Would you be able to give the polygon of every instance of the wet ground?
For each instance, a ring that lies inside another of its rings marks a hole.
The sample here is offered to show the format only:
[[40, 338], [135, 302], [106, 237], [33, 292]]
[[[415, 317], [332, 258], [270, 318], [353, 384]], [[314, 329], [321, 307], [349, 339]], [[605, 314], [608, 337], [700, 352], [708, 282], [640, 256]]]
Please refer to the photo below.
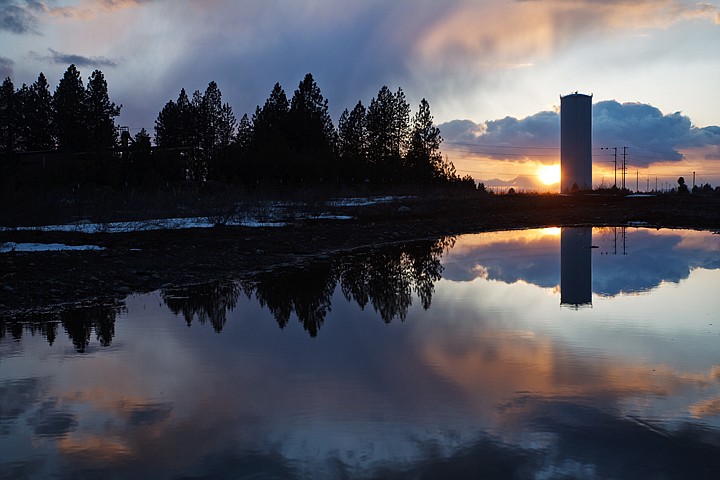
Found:
[[69, 245], [94, 245], [105, 248], [100, 251], [13, 252], [0, 254], [0, 315], [7, 316], [57, 309], [63, 305], [122, 297], [134, 292], [147, 292], [163, 287], [184, 285], [225, 278], [240, 279], [283, 265], [304, 263], [312, 258], [340, 251], [367, 249], [392, 243], [410, 242], [414, 240], [487, 231], [553, 226], [619, 226], [628, 225], [720, 231], [720, 196], [663, 196], [657, 197], [510, 195], [455, 196], [402, 198], [392, 202], [361, 206], [336, 206], [331, 213], [352, 216], [351, 220], [315, 219], [296, 220], [284, 227], [221, 227], [196, 229], [90, 234], [70, 232], [0, 231], [0, 242], [61, 243]]

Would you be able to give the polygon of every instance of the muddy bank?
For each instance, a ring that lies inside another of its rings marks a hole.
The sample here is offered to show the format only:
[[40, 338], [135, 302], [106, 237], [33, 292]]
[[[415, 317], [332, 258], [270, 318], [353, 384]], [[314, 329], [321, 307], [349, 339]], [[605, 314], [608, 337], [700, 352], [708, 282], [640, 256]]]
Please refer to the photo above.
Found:
[[315, 219], [297, 220], [282, 227], [221, 227], [198, 229], [86, 234], [70, 232], [12, 231], [0, 232], [0, 242], [59, 243], [70, 245], [95, 245], [104, 249], [100, 251], [13, 252], [0, 254], [0, 315], [10, 317], [25, 312], [53, 309], [65, 304], [122, 298], [131, 293], [225, 278], [240, 279], [284, 265], [301, 263], [319, 255], [421, 239], [497, 230], [576, 225], [639, 226], [720, 230], [720, 197], [676, 196], [626, 198], [605, 196], [463, 196], [405, 198], [391, 202], [366, 206], [336, 208], [335, 214], [352, 216], [350, 220], [329, 220]]

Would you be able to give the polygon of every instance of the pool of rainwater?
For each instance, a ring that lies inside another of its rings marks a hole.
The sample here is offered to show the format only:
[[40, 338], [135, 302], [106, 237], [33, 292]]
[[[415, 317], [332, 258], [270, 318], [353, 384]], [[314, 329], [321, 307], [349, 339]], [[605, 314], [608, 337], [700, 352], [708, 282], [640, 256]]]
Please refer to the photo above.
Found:
[[0, 318], [0, 478], [716, 478], [720, 463], [720, 238], [709, 231], [615, 228], [557, 228], [486, 233], [434, 239], [338, 255], [236, 281], [219, 281], [129, 296], [118, 303], [71, 308], [37, 319]]

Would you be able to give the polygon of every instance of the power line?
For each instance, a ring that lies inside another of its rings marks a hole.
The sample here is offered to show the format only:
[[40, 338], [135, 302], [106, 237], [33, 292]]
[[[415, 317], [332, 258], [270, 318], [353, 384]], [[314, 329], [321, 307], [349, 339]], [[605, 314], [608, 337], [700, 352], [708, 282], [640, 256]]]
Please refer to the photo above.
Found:
[[442, 143], [446, 144], [466, 146], [474, 146], [496, 148], [522, 149], [539, 149], [560, 150], [560, 147], [534, 146], [524, 145], [526, 146], [515, 146], [495, 144], [469, 143], [445, 141]]
[[477, 151], [469, 150], [447, 149], [443, 149], [444, 152], [467, 153], [471, 153], [480, 155], [497, 156], [529, 157], [553, 157], [557, 158], [560, 157], [556, 154], [535, 154], [517, 153], [497, 152]]
[[[443, 144], [450, 145], [499, 149], [514, 149], [537, 150], [552, 150], [559, 151], [561, 147], [555, 147], [528, 145], [518, 146], [497, 144], [477, 143], [462, 142], [444, 141]], [[647, 149], [643, 148], [639, 150], [645, 153], [635, 153], [631, 156], [635, 158], [660, 159], [666, 159], [680, 155], [685, 155], [680, 152], [672, 152]], [[481, 153], [497, 155], [520, 156], [524, 155], [529, 156], [553, 156], [545, 154], [522, 154], [490, 152], [483, 150], [478, 151], [472, 150], [448, 149], [443, 149], [449, 151], [462, 152]], [[593, 147], [593, 150], [602, 150], [602, 147]], [[605, 156], [604, 154], [598, 153], [592, 156]]]
[[487, 175], [504, 175], [527, 176], [538, 177], [542, 175], [538, 174], [525, 173], [511, 172], [500, 172], [482, 171], [463, 169], [457, 169], [458, 172], [471, 173], [477, 173]]

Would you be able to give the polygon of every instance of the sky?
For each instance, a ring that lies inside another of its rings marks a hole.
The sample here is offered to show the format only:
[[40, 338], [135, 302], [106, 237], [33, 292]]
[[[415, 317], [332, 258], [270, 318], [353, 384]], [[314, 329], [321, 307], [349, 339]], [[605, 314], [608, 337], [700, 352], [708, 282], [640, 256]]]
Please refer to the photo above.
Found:
[[414, 111], [425, 97], [444, 137], [443, 154], [463, 173], [497, 188], [554, 189], [552, 165], [559, 163], [559, 96], [577, 91], [593, 95], [594, 185], [614, 184], [613, 147], [627, 147], [628, 187], [640, 190], [677, 186], [678, 175], [698, 184], [720, 185], [720, 61], [720, 1], [652, 0], [446, 0], [347, 1], [341, 0], [269, 1], [204, 0], [0, 0], [0, 77], [10, 76], [16, 85], [31, 84], [42, 70], [54, 88], [69, 64], [74, 62], [86, 80], [95, 68], [104, 71], [112, 100], [123, 106], [118, 122], [136, 132], [143, 127], [152, 133], [156, 116], [167, 101], [176, 99], [181, 88], [203, 91], [214, 80], [238, 118], [262, 105], [277, 81], [290, 97], [305, 73], [312, 73], [328, 103], [334, 120], [361, 100], [366, 106], [383, 85], [404, 91]]

